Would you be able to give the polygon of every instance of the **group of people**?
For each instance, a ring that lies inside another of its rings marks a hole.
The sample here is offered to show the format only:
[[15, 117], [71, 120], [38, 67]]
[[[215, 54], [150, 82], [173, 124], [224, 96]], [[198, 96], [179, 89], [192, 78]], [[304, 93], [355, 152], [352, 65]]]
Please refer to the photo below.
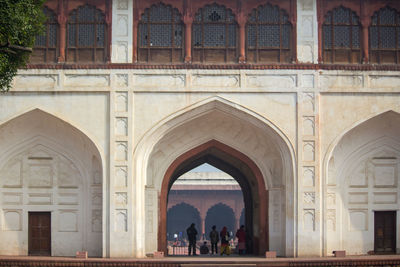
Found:
[[[216, 231], [216, 226], [214, 225], [209, 235], [211, 244], [211, 254], [218, 254], [218, 242], [220, 241], [221, 245], [221, 249], [220, 254], [222, 255], [227, 254], [225, 255], [230, 255], [231, 251], [230, 250], [230, 246], [229, 242], [231, 238], [230, 234], [225, 226], [224, 226], [220, 232]], [[187, 234], [189, 243], [188, 250], [188, 255], [196, 255], [196, 237], [198, 233], [193, 222], [187, 230]], [[239, 255], [245, 254], [246, 246], [246, 232], [244, 226], [245, 225], [241, 225], [240, 229], [237, 230], [236, 235], [238, 242], [237, 248]], [[200, 248], [200, 254], [209, 254], [209, 250], [206, 241]]]

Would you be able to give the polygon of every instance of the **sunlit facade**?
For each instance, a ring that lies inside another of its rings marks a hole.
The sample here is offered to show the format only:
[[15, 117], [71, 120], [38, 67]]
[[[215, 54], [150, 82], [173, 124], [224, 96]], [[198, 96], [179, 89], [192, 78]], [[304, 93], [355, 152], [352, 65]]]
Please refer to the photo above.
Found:
[[175, 181], [183, 174], [204, 163], [212, 165], [235, 179], [243, 195], [244, 223], [250, 234], [253, 255], [264, 255], [266, 251], [276, 251], [279, 256], [294, 257], [331, 255], [333, 250], [345, 250], [347, 254], [400, 253], [400, 114], [400, 2], [393, 0], [241, 0], [237, 1], [219, 0], [50, 0], [45, 3], [45, 34], [37, 38], [28, 68], [19, 71], [11, 90], [0, 98], [0, 254], [70, 256], [85, 249], [92, 257], [144, 257], [157, 251], [167, 252], [168, 195]]

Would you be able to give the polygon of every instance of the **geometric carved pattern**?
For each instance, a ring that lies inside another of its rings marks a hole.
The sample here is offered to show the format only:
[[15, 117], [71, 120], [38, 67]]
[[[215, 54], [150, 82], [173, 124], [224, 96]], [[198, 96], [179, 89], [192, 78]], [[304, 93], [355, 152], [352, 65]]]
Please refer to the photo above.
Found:
[[116, 146], [115, 159], [118, 161], [126, 161], [127, 159], [128, 154], [127, 149], [127, 142], [116, 142]]
[[105, 15], [95, 7], [90, 5], [84, 5], [74, 10], [69, 14], [67, 26], [67, 33], [68, 39], [66, 42], [66, 51], [67, 61], [78, 62], [104, 62], [106, 58], [107, 45], [106, 44], [107, 39], [106, 36], [107, 31], [106, 29], [107, 25], [105, 21]]
[[[327, 13], [325, 19], [323, 26], [323, 41], [324, 61], [331, 63], [340, 62], [351, 63], [361, 63], [358, 61], [354, 62], [348, 51], [355, 52], [356, 55], [361, 53], [360, 44], [361, 30], [359, 18], [357, 17], [356, 13], [349, 9], [343, 7], [339, 7]], [[334, 53], [346, 51], [346, 57], [338, 59]]]
[[118, 0], [117, 5], [117, 9], [120, 10], [127, 10], [128, 8], [128, 0]]
[[125, 209], [117, 209], [115, 212], [115, 231], [118, 232], [126, 232], [127, 230], [127, 210]]
[[127, 118], [116, 118], [116, 122], [115, 131], [116, 135], [125, 136], [127, 135], [128, 127], [127, 123]]
[[304, 192], [304, 203], [309, 204], [315, 204], [315, 192]]
[[336, 210], [332, 209], [328, 209], [327, 212], [326, 219], [327, 217], [327, 230], [330, 231], [336, 231]]
[[[247, 42], [248, 54], [258, 54], [255, 61], [285, 62], [290, 62], [290, 58], [292, 28], [288, 16], [285, 11], [277, 6], [274, 6], [267, 4], [252, 10], [247, 25], [247, 36], [246, 40]], [[267, 56], [263, 57], [264, 53], [266, 55], [271, 52], [274, 56]], [[249, 58], [254, 58], [254, 56], [249, 56]]]
[[314, 161], [315, 159], [314, 141], [306, 141], [304, 142], [303, 143], [303, 157], [304, 161]]
[[128, 96], [126, 92], [118, 92], [116, 96], [115, 109], [118, 112], [126, 112], [128, 107], [128, 103], [127, 102], [128, 100]]
[[125, 192], [118, 192], [116, 193], [115, 194], [115, 204], [118, 205], [126, 205], [128, 201], [127, 197], [127, 193]]
[[[126, 74], [117, 74], [115, 77], [115, 82], [117, 86], [122, 87], [128, 86], [128, 75]], [[126, 110], [121, 110], [124, 111]], [[117, 97], [118, 99], [118, 96]]]
[[[400, 60], [393, 55], [399, 52], [400, 48], [400, 42], [399, 38], [400, 32], [400, 19], [399, 21], [400, 14], [398, 11], [389, 7], [385, 7], [374, 13], [372, 20], [371, 26], [369, 27], [370, 41], [370, 53], [373, 63], [391, 63], [398, 64]], [[385, 53], [391, 56], [385, 56], [384, 57]]]
[[315, 231], [315, 210], [313, 209], [304, 209], [303, 216], [303, 220], [304, 230], [307, 231]]
[[314, 93], [308, 93], [308, 92], [303, 94], [303, 109], [305, 113], [309, 113], [314, 114], [315, 102], [315, 97]]
[[115, 186], [118, 187], [126, 187], [127, 185], [127, 166], [116, 166], [115, 181]]
[[327, 193], [327, 205], [330, 206], [335, 206], [336, 204], [336, 194], [334, 193]]
[[116, 35], [119, 36], [127, 36], [128, 34], [128, 15], [119, 15], [117, 16]]
[[[235, 54], [237, 43], [237, 24], [235, 21], [235, 17], [231, 9], [229, 9], [224, 6], [213, 3], [214, 4], [207, 5], [197, 11], [194, 19], [192, 29], [193, 49], [195, 54], [206, 54], [207, 49], [211, 48], [218, 53], [229, 53], [229, 51]], [[226, 62], [231, 59], [223, 57], [214, 60], [218, 60]], [[198, 59], [204, 61], [203, 57]]]
[[313, 128], [315, 127], [314, 122], [315, 124], [314, 119], [315, 121], [314, 117], [310, 116], [305, 116], [307, 117], [303, 117], [303, 134], [309, 136], [314, 136], [315, 129]]

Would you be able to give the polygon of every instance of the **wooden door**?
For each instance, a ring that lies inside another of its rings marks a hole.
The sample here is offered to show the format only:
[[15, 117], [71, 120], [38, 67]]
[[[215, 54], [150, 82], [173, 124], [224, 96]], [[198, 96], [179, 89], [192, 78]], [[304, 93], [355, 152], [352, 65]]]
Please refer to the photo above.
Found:
[[375, 211], [375, 236], [374, 249], [376, 253], [396, 253], [396, 211]]
[[29, 234], [28, 241], [28, 251], [29, 255], [34, 255], [51, 256], [51, 212], [29, 212], [29, 219], [28, 236]]

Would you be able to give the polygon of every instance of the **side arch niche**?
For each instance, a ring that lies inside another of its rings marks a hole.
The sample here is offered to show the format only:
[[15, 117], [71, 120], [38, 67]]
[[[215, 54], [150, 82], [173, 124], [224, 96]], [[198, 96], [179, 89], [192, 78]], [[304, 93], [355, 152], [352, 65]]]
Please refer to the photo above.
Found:
[[[271, 122], [239, 105], [230, 102], [221, 98], [211, 98], [193, 105], [165, 119], [148, 132], [146, 136], [139, 143], [134, 155], [135, 163], [135, 169], [137, 177], [145, 177], [143, 187], [145, 191], [144, 229], [145, 253], [150, 253], [157, 250], [166, 251], [166, 210], [168, 199], [168, 193], [174, 181], [182, 174], [204, 163], [208, 163], [227, 173], [236, 179], [244, 192], [248, 193], [244, 195], [246, 210], [246, 224], [252, 231], [254, 254], [264, 254], [266, 249], [275, 250], [279, 255], [294, 256], [294, 220], [286, 220], [286, 216], [294, 217], [294, 210], [293, 201], [286, 201], [294, 198], [293, 151], [291, 144], [283, 133]], [[273, 218], [268, 214], [275, 214]]]
[[[346, 132], [338, 141], [327, 158], [325, 170], [326, 176], [324, 180], [324, 234], [325, 254], [329, 254], [335, 250], [346, 250], [349, 255], [364, 254], [375, 250], [375, 238], [374, 225], [375, 213], [381, 211], [397, 211], [400, 204], [398, 196], [400, 192], [399, 184], [400, 180], [400, 114], [392, 111], [388, 111], [363, 122]], [[399, 251], [399, 236], [397, 235], [395, 242], [397, 246], [394, 251]], [[400, 231], [399, 214], [397, 214], [397, 233]]]
[[0, 211], [5, 223], [0, 227], [0, 233], [2, 241], [0, 245], [0, 255], [27, 255], [32, 252], [29, 244], [32, 238], [29, 234], [30, 225], [29, 221], [30, 215], [35, 212], [42, 212], [50, 215], [50, 225], [49, 232], [51, 236], [50, 250], [45, 252], [52, 256], [74, 256], [77, 250], [87, 250], [90, 256], [102, 257], [102, 195], [103, 173], [102, 160], [99, 152], [94, 143], [84, 134], [76, 128], [60, 119], [39, 109], [35, 109], [12, 119], [0, 126], [0, 160], [0, 193], [3, 201]]

